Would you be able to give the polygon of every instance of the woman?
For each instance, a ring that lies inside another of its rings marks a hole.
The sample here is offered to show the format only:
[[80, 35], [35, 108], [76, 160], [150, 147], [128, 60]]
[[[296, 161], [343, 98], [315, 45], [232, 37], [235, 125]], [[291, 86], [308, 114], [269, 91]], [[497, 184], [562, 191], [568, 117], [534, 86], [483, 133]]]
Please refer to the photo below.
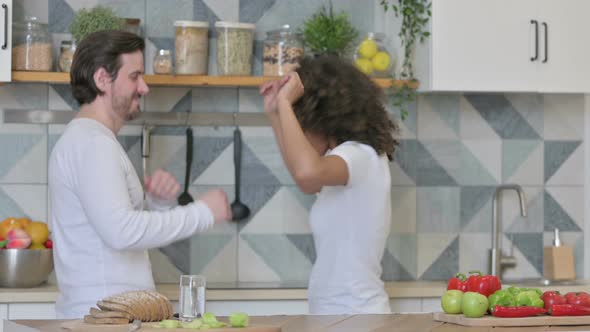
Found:
[[267, 82], [261, 86], [260, 92], [264, 97], [264, 108], [271, 122], [276, 139], [284, 161], [299, 188], [306, 193], [319, 193], [310, 213], [310, 221], [317, 257], [311, 272], [308, 293], [311, 314], [390, 313], [389, 301], [381, 277], [381, 262], [390, 228], [391, 211], [389, 162], [392, 158], [397, 142], [394, 137], [398, 127], [389, 117], [382, 103], [382, 91], [365, 75], [348, 62], [336, 57], [327, 56], [313, 59], [304, 59], [298, 69], [282, 79]]

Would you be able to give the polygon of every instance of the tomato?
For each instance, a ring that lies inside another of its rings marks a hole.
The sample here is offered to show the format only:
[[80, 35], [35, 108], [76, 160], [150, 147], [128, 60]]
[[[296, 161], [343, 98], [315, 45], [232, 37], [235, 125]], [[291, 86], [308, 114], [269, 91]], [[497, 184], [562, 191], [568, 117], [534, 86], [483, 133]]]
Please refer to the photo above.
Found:
[[544, 302], [544, 308], [549, 310], [553, 304], [566, 304], [566, 298], [562, 295], [561, 295], [559, 291], [547, 291], [542, 294], [541, 298]]

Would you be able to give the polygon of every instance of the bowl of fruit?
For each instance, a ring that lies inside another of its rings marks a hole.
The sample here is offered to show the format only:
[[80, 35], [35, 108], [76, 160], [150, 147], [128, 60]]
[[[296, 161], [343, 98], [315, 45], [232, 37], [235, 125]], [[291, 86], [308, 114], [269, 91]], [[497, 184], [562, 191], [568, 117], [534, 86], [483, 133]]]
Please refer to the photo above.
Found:
[[53, 262], [52, 243], [49, 237], [49, 231], [45, 223], [33, 221], [27, 218], [8, 218], [0, 223], [0, 287], [17, 288], [28, 288], [38, 286], [47, 280], [54, 267]]

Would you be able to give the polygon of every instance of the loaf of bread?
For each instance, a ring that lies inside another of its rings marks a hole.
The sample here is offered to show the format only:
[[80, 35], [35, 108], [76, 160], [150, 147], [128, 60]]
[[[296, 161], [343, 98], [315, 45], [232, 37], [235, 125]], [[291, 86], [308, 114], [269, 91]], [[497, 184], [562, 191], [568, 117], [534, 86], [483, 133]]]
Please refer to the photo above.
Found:
[[163, 295], [157, 292], [149, 290], [141, 291], [129, 291], [107, 297], [96, 303], [99, 309], [90, 307], [89, 314], [84, 319], [85, 323], [98, 324], [126, 324], [136, 319], [146, 322], [159, 321], [171, 318], [174, 310], [170, 301]]

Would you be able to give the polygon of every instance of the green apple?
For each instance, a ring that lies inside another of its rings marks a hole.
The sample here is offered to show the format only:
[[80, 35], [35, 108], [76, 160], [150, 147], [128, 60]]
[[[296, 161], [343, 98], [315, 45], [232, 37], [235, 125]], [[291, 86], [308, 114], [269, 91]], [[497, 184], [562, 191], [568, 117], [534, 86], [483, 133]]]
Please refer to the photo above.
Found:
[[463, 294], [462, 303], [462, 311], [465, 316], [471, 318], [478, 318], [484, 316], [488, 310], [489, 304], [487, 297], [479, 293], [473, 292], [467, 292]]
[[447, 290], [441, 298], [441, 305], [444, 312], [448, 314], [460, 314], [462, 311], [461, 306], [462, 308], [462, 302], [463, 292], [459, 290]]

